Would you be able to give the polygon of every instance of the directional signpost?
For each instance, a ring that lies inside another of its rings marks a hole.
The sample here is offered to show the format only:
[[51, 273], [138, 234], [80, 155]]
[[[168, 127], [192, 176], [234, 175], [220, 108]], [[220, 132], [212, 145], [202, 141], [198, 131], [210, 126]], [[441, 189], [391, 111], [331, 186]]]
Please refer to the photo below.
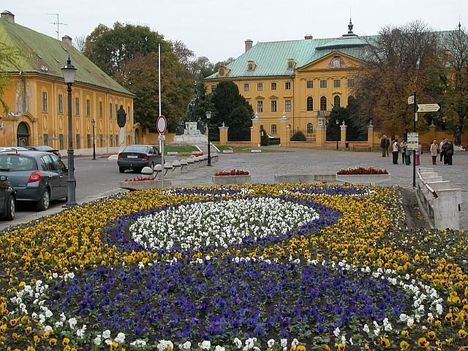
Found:
[[417, 104], [418, 108], [417, 112], [420, 113], [435, 112], [439, 111], [440, 107], [440, 105], [438, 104]]

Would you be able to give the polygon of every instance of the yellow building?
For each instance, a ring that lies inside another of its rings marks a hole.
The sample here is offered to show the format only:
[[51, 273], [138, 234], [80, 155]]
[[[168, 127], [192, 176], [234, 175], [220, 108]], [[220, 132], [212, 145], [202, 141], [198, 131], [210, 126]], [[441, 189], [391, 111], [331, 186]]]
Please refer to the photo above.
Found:
[[267, 133], [273, 136], [278, 136], [280, 118], [284, 116], [288, 119], [290, 134], [301, 130], [310, 141], [315, 140], [315, 131], [319, 123], [325, 123], [327, 117], [334, 106], [347, 106], [349, 97], [352, 96], [358, 67], [367, 45], [366, 40], [353, 33], [353, 25], [350, 20], [347, 33], [338, 38], [324, 39], [314, 39], [309, 34], [302, 40], [267, 42], [260, 42], [253, 46], [251, 40], [245, 41], [245, 53], [225, 67], [220, 67], [218, 71], [205, 79], [209, 92], [213, 91], [220, 80], [231, 80], [236, 84], [240, 92], [249, 102]]
[[133, 143], [137, 135], [134, 129], [133, 102], [133, 94], [121, 86], [96, 66], [79, 51], [73, 47], [71, 37], [65, 36], [60, 41], [27, 28], [15, 23], [15, 16], [6, 10], [1, 14], [0, 25], [0, 42], [17, 49], [21, 53], [16, 67], [9, 67], [6, 72], [10, 79], [10, 84], [3, 99], [9, 108], [9, 113], [1, 115], [0, 146], [48, 145], [62, 150], [68, 147], [68, 104], [67, 89], [61, 69], [66, 63], [68, 56], [77, 69], [75, 81], [72, 87], [72, 107], [73, 147], [81, 155], [91, 151], [93, 143], [93, 121], [97, 153], [118, 150], [119, 140], [119, 131], [116, 114], [121, 105], [126, 112], [125, 143]]

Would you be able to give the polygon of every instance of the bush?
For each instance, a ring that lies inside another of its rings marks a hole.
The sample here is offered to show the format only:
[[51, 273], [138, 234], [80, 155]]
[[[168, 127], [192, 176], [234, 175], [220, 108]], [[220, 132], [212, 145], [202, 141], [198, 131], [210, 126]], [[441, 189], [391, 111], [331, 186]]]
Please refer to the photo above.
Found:
[[298, 131], [294, 133], [290, 140], [293, 141], [306, 141], [306, 137], [302, 131]]

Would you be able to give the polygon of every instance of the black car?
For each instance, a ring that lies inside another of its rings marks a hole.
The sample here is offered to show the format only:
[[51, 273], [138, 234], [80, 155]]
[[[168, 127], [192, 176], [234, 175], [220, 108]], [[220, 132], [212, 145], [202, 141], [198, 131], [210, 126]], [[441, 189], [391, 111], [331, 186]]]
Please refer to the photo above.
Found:
[[11, 185], [16, 192], [16, 200], [35, 202], [37, 210], [44, 210], [48, 208], [51, 200], [66, 199], [68, 194], [67, 189], [67, 179], [68, 173], [67, 169], [59, 157], [52, 153], [36, 151], [17, 151], [13, 152], [4, 152], [0, 153], [0, 176], [6, 176]]
[[39, 145], [37, 146], [28, 146], [27, 148], [30, 150], [38, 151], [51, 152], [58, 156], [59, 157], [61, 157], [61, 155], [58, 149], [55, 149], [47, 145]]
[[7, 177], [1, 174], [0, 179], [0, 216], [8, 220], [12, 220], [15, 218], [16, 210], [16, 195], [15, 191], [11, 186], [9, 182]]
[[153, 168], [156, 164], [160, 164], [162, 159], [159, 151], [157, 147], [152, 145], [147, 145], [135, 144], [126, 146], [123, 151], [118, 154], [118, 162], [119, 172], [122, 173], [127, 169], [131, 169], [136, 172], [141, 172], [142, 168], [146, 166]]

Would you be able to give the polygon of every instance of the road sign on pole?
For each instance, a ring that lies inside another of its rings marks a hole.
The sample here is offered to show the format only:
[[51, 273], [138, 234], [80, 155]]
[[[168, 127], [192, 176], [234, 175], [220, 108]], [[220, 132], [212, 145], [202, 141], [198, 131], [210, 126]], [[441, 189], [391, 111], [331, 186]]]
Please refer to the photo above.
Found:
[[157, 126], [157, 130], [159, 134], [165, 134], [167, 127], [167, 120], [165, 116], [164, 115], [160, 115], [157, 119], [156, 126]]
[[435, 112], [439, 111], [440, 107], [440, 105], [438, 104], [417, 104], [418, 108], [417, 112], [421, 113], [430, 112]]
[[414, 95], [412, 95], [408, 97], [408, 105], [414, 104]]
[[408, 150], [417, 150], [418, 146], [418, 133], [416, 132], [411, 132], [407, 133], [407, 146]]

